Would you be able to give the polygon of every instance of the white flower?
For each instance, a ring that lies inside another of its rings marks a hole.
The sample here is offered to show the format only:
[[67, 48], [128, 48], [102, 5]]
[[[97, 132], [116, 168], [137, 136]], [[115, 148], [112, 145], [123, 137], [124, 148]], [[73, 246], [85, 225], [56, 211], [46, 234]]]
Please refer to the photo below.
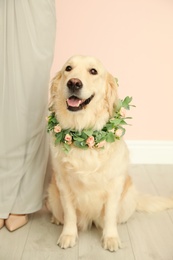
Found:
[[115, 133], [115, 134], [117, 137], [121, 137], [123, 133], [122, 129], [117, 129]]

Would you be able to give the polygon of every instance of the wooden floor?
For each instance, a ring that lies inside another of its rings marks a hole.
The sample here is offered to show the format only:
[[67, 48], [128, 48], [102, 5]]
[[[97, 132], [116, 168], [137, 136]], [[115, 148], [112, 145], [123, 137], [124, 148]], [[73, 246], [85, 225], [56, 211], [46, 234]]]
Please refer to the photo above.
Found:
[[[123, 248], [114, 253], [109, 252], [102, 249], [100, 241], [101, 235], [101, 231], [94, 228], [94, 227], [89, 231], [79, 233], [79, 240], [77, 244], [74, 248], [64, 250], [59, 248], [56, 244], [58, 238], [62, 230], [62, 226], [57, 226], [50, 223], [50, 215], [44, 208], [42, 210], [30, 216], [29, 223], [22, 228], [14, 232], [10, 233], [5, 227], [0, 230], [0, 260], [79, 260], [77, 259], [86, 260], [169, 260], [173, 260], [173, 210], [153, 214], [135, 213], [127, 223], [119, 226], [119, 233], [123, 244]], [[131, 170], [131, 174], [138, 189], [146, 193], [165, 195], [165, 196], [173, 194], [173, 165], [134, 165]]]

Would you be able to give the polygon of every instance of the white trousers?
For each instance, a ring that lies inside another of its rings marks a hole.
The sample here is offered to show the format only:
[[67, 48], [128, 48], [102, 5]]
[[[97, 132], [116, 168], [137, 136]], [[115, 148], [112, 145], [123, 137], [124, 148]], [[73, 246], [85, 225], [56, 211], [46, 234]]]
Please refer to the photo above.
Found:
[[0, 218], [7, 218], [10, 213], [17, 214], [25, 214], [34, 212], [38, 210], [42, 207], [42, 198], [44, 181], [48, 157], [48, 137], [46, 131], [46, 122], [45, 118], [47, 113], [48, 93], [50, 70], [53, 58], [55, 38], [56, 17], [55, 16], [55, 0], [0, 0]]

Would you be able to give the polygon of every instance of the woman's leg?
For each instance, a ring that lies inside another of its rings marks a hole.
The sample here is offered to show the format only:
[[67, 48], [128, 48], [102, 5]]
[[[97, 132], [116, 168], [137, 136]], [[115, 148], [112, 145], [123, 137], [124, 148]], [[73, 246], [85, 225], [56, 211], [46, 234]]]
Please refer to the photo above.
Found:
[[19, 0], [17, 1], [1, 1], [0, 4], [0, 29], [0, 55], [1, 59], [0, 68], [0, 122], [1, 122], [0, 135], [0, 219], [4, 219], [8, 218], [9, 214], [28, 214], [39, 210], [42, 206], [42, 194], [48, 156], [48, 147], [45, 118], [47, 111], [47, 105], [50, 70], [52, 62], [53, 56], [55, 36], [55, 5], [54, 0]]

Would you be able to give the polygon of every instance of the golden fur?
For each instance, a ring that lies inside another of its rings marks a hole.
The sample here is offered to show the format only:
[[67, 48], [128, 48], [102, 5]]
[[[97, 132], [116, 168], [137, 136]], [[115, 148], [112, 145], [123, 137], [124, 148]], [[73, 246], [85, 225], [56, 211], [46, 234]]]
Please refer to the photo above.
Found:
[[[78, 228], [85, 230], [93, 224], [103, 229], [102, 243], [104, 248], [115, 252], [121, 245], [117, 229], [117, 223], [125, 223], [135, 210], [150, 211], [155, 211], [173, 207], [173, 199], [156, 198], [139, 195], [135, 189], [131, 179], [128, 174], [129, 166], [129, 152], [123, 139], [117, 140], [113, 143], [106, 143], [105, 149], [91, 149], [83, 150], [72, 146], [69, 153], [65, 153], [60, 145], [54, 146], [54, 137], [51, 135], [51, 149], [53, 169], [53, 173], [52, 180], [49, 186], [47, 202], [49, 208], [53, 215], [52, 221], [58, 224], [63, 224], [63, 230], [58, 242], [61, 248], [67, 248], [75, 245], [78, 234]], [[108, 73], [101, 63], [96, 58], [85, 56], [74, 56], [66, 62], [61, 71], [57, 73], [52, 83], [51, 90], [50, 105], [55, 113], [62, 128], [67, 128], [79, 130], [90, 128], [97, 130], [101, 130], [112, 114], [118, 99], [117, 90], [117, 86], [113, 76]], [[66, 102], [69, 96], [69, 90], [66, 83], [73, 78], [81, 79], [83, 86], [80, 92], [80, 97], [84, 100], [94, 94], [94, 97], [88, 105], [79, 111], [73, 112], [68, 110]], [[93, 76], [89, 70], [93, 68], [99, 73]], [[67, 66], [72, 66], [72, 71], [66, 71]]]

